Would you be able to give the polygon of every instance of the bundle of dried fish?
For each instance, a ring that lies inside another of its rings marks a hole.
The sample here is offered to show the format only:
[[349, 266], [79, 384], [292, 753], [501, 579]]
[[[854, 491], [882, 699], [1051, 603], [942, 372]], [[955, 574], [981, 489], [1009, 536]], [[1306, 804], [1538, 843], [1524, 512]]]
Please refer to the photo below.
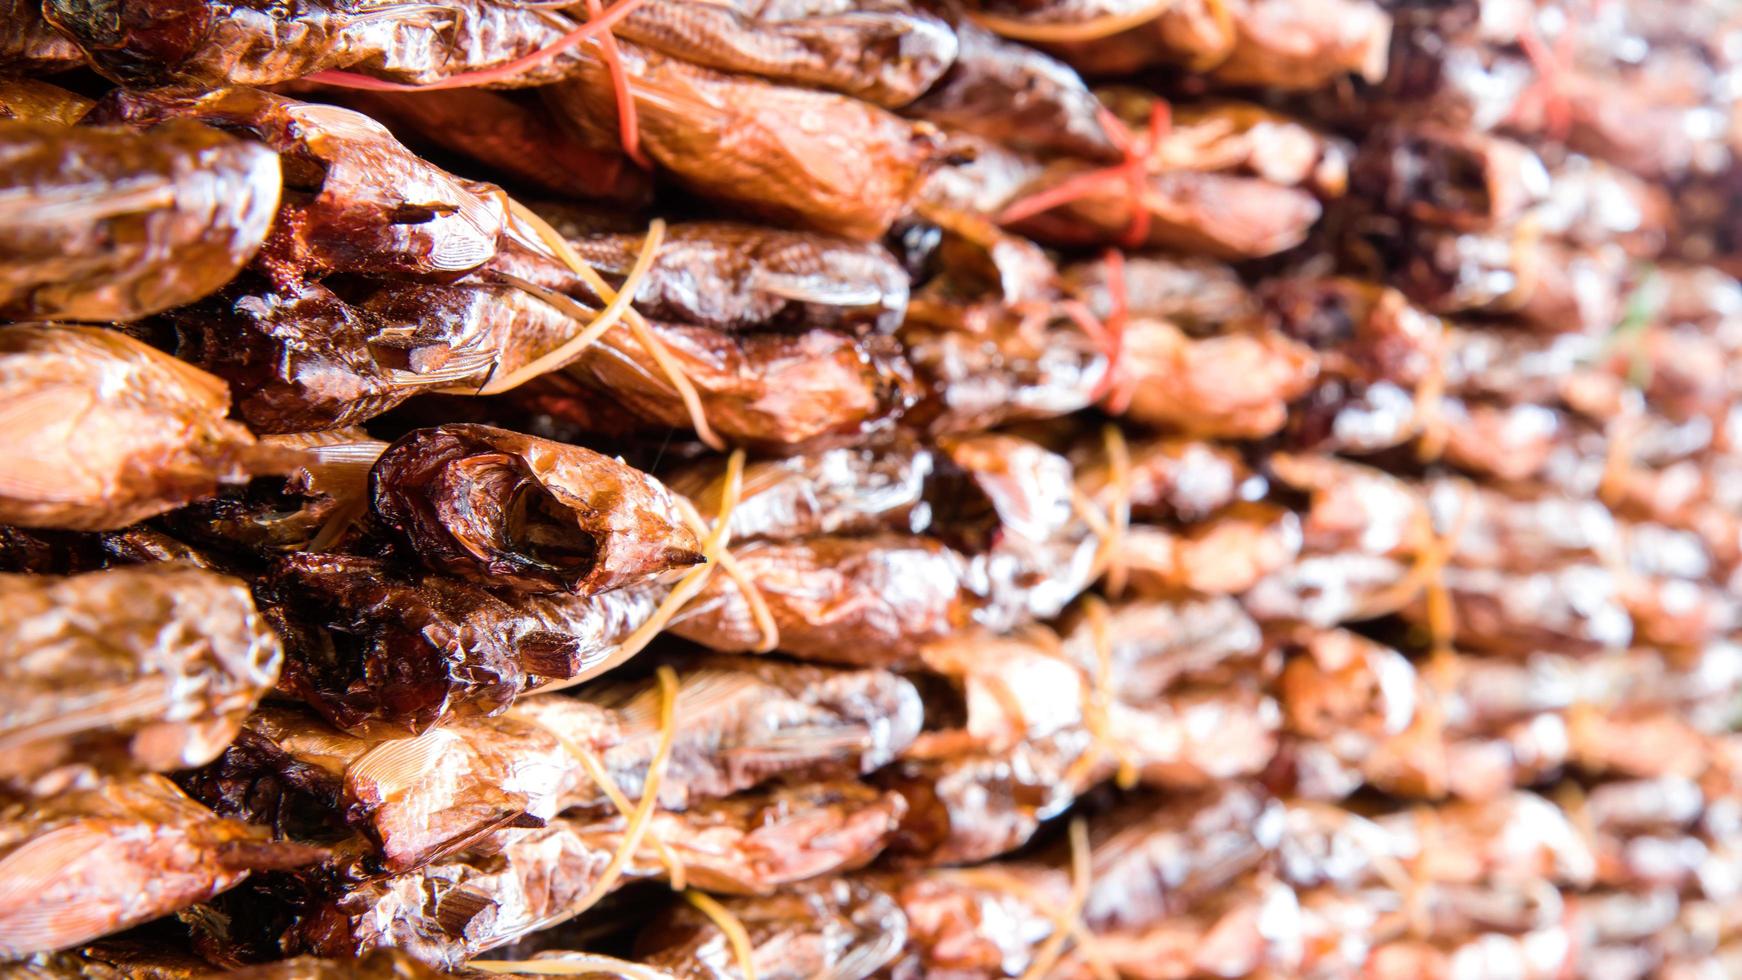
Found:
[[927, 172], [944, 161], [949, 150], [932, 126], [907, 121], [873, 104], [847, 96], [726, 73], [637, 44], [620, 43], [622, 75], [588, 49], [580, 49], [570, 78], [550, 88], [550, 100], [596, 142], [614, 138], [618, 127], [619, 83], [633, 104], [641, 150], [693, 191], [772, 220], [862, 239], [876, 239], [908, 207]]
[[1723, 125], [1713, 112], [1728, 101], [1722, 90], [1730, 58], [1724, 46], [1734, 25], [1715, 26], [1704, 36], [1667, 43], [1650, 43], [1630, 21], [1648, 6], [1627, 3], [1603, 17], [1589, 12], [1594, 5], [1574, 2], [1489, 8], [1481, 3], [1461, 2], [1412, 8], [1400, 18], [1393, 45], [1392, 68], [1376, 101], [1381, 110], [1431, 116], [1454, 126], [1507, 132], [1564, 143], [1571, 148], [1660, 181], [1727, 160]]
[[661, 876], [721, 894], [768, 894], [804, 879], [854, 870], [874, 858], [900, 814], [900, 798], [854, 783], [794, 787], [704, 804], [680, 814], [658, 814], [647, 827], [643, 845], [626, 842], [628, 818], [555, 818], [543, 829], [505, 831], [460, 855], [393, 878], [358, 885], [298, 909], [298, 920], [281, 941], [285, 948], [345, 956], [376, 948], [403, 948], [427, 962], [456, 966], [468, 959], [580, 914], [618, 883]]
[[224, 812], [320, 840], [342, 839], [354, 830], [367, 835], [382, 870], [404, 872], [461, 850], [501, 828], [539, 824], [568, 809], [609, 807], [613, 791], [638, 799], [655, 784], [659, 808], [683, 811], [694, 801], [724, 797], [785, 773], [851, 776], [879, 768], [913, 740], [920, 725], [920, 699], [909, 682], [883, 671], [840, 671], [772, 662], [722, 660], [687, 669], [674, 689], [667, 716], [660, 684], [609, 681], [585, 690], [585, 699], [553, 695], [523, 700], [496, 718], [462, 718], [413, 738], [335, 733], [306, 712], [288, 708], [266, 708], [251, 718], [241, 738], [218, 763], [189, 778], [194, 794]]
[[1292, 120], [1250, 104], [1226, 103], [1174, 107], [1150, 94], [1128, 89], [1103, 92], [1105, 126], [1118, 136], [1124, 161], [1107, 167], [1069, 160], [1051, 163], [1012, 188], [996, 217], [1000, 223], [1049, 242], [1067, 245], [1124, 244], [1129, 247], [1159, 247], [1224, 258], [1263, 257], [1299, 245], [1322, 214], [1320, 198], [1339, 198], [1346, 189], [1349, 152], [1339, 143]]
[[1113, 778], [1123, 786], [1200, 787], [1262, 771], [1273, 755], [1278, 718], [1275, 704], [1250, 680], [1263, 649], [1257, 627], [1230, 601], [1126, 603], [1106, 612], [1091, 599], [1063, 638], [1034, 629], [1007, 639], [969, 636], [927, 648], [926, 665], [952, 683], [928, 689], [930, 728], [883, 779], [907, 798], [909, 814], [892, 848], [912, 862], [959, 863], [989, 858], [1014, 850], [1091, 786]]
[[420, 732], [454, 714], [499, 712], [523, 692], [556, 681], [579, 681], [607, 667], [622, 643], [652, 618], [670, 587], [657, 581], [593, 596], [551, 595], [496, 595], [488, 589], [436, 573], [409, 572], [381, 559], [300, 552], [279, 560], [262, 583], [268, 615], [290, 652], [281, 686], [309, 703], [335, 724], [348, 729], [382, 725]]
[[[672, 632], [721, 651], [778, 650], [829, 662], [885, 665], [915, 662], [923, 645], [975, 622], [997, 629], [1056, 614], [1097, 576], [1095, 540], [1073, 506], [1073, 475], [1068, 461], [1016, 436], [984, 435], [943, 440], [937, 450], [897, 449], [880, 462], [877, 450], [857, 454], [823, 451], [766, 468], [779, 479], [766, 487], [758, 467], [747, 473], [748, 494], [738, 507], [762, 538], [736, 545], [729, 552], [740, 573], [717, 577], [671, 623]], [[898, 471], [923, 465], [891, 494], [881, 490], [890, 469]], [[710, 464], [707, 471], [677, 478], [680, 485], [709, 486], [720, 470]], [[809, 514], [788, 511], [794, 493], [816, 499], [819, 509]], [[874, 493], [872, 514], [846, 493]], [[775, 526], [773, 518], [798, 520], [790, 527]], [[839, 485], [844, 476], [858, 485]]]

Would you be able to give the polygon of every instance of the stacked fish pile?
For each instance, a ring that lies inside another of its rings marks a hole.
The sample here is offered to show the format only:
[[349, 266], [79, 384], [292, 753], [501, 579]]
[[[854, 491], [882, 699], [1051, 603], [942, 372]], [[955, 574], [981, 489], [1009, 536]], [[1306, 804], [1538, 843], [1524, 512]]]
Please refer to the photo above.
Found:
[[1727, 977], [1742, 975], [1742, 398], [1742, 12], [1697, 0], [538, 0], [0, 0], [0, 972], [27, 977], [422, 977], [448, 973], [688, 978]]

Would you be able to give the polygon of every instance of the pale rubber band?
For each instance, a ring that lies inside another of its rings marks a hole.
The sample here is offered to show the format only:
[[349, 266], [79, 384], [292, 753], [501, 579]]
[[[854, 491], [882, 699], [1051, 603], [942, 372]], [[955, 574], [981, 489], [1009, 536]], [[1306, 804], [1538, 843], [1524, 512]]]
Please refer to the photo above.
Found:
[[1133, 484], [1129, 446], [1117, 425], [1109, 424], [1102, 431], [1110, 466], [1110, 484], [1115, 494], [1108, 507], [1110, 531], [1106, 556], [1106, 588], [1110, 596], [1117, 597], [1124, 591], [1128, 577], [1128, 571], [1120, 545], [1129, 530]]
[[[1071, 898], [1063, 916], [1066, 921], [1080, 921], [1092, 885], [1087, 825], [1080, 816], [1072, 820], [1069, 828], [1072, 888]], [[1071, 930], [1055, 926], [1053, 933], [1045, 941], [1028, 967], [1021, 976], [1021, 980], [1044, 980], [1059, 960], [1071, 935]]]
[[[1355, 845], [1369, 860], [1375, 874], [1381, 882], [1399, 895], [1404, 905], [1403, 912], [1406, 928], [1415, 929], [1422, 917], [1419, 909], [1421, 884], [1399, 859], [1374, 847], [1367, 835], [1356, 835]], [[1311, 803], [1312, 808], [1328, 814], [1339, 823], [1347, 824], [1355, 815], [1340, 807]]]
[[1094, 41], [1128, 31], [1154, 20], [1174, 4], [1174, 0], [1159, 0], [1154, 5], [1130, 13], [1106, 15], [1073, 23], [1051, 24], [1036, 24], [1028, 21], [975, 10], [964, 11], [967, 17], [980, 26], [1002, 37], [1032, 43], [1066, 43]]
[[[575, 743], [559, 732], [546, 726], [540, 725], [557, 740], [560, 746], [582, 765], [588, 776], [604, 793], [610, 802], [625, 819], [633, 818], [634, 807], [595, 753]], [[688, 875], [680, 857], [660, 838], [653, 836], [652, 841], [661, 862], [666, 868], [669, 883], [674, 890], [683, 890]]]
[[561, 911], [542, 918], [519, 934], [524, 935], [552, 927], [584, 913], [610, 892], [637, 850], [651, 825], [651, 820], [658, 803], [658, 792], [668, 765], [676, 734], [675, 718], [678, 683], [675, 672], [668, 666], [660, 666], [657, 671], [660, 695], [659, 717], [660, 727], [659, 741], [647, 770], [640, 799], [633, 813], [627, 821], [622, 840], [598, 879], [584, 895]]
[[1102, 430], [1105, 448], [1109, 458], [1109, 474], [1107, 487], [1112, 491], [1113, 498], [1104, 511], [1096, 501], [1076, 487], [1072, 489], [1071, 505], [1078, 517], [1088, 525], [1091, 535], [1098, 539], [1094, 562], [1095, 576], [1105, 575], [1107, 591], [1115, 597], [1125, 589], [1128, 577], [1128, 570], [1119, 546], [1129, 528], [1133, 484], [1128, 444], [1118, 427], [1110, 424]]
[[685, 574], [648, 619], [618, 644], [618, 648], [594, 667], [575, 676], [549, 682], [529, 693], [539, 694], [571, 687], [611, 670], [635, 656], [653, 640], [666, 626], [705, 586], [725, 550], [730, 538], [730, 515], [739, 502], [745, 456], [742, 449], [732, 451], [727, 462], [726, 485], [719, 518], [713, 530], [703, 541], [702, 553], [706, 561]]
[[1605, 452], [1602, 471], [1598, 487], [1599, 498], [1610, 507], [1617, 507], [1625, 500], [1627, 485], [1633, 470], [1633, 449], [1644, 419], [1643, 398], [1628, 399], [1625, 409], [1611, 418], [1606, 428]]
[[692, 889], [684, 892], [684, 898], [712, 922], [727, 937], [742, 975], [742, 980], [757, 980], [752, 946], [748, 931], [737, 917], [712, 897], [704, 893]]
[[[726, 447], [709, 425], [698, 393], [693, 384], [676, 364], [665, 344], [654, 335], [646, 320], [631, 306], [625, 310], [623, 317], [637, 341], [644, 347], [679, 395], [699, 439], [711, 448], [722, 451]], [[608, 303], [619, 295], [594, 269], [583, 261], [570, 244], [522, 204], [508, 198], [511, 214], [530, 225], [551, 252], [599, 296]]]
[[1129, 750], [1114, 738], [1111, 731], [1111, 711], [1116, 698], [1113, 687], [1113, 645], [1107, 604], [1097, 596], [1085, 596], [1084, 611], [1090, 627], [1096, 661], [1087, 695], [1089, 703], [1084, 706], [1084, 719], [1093, 741], [1091, 750], [1072, 762], [1065, 772], [1065, 783], [1072, 785], [1083, 779], [1105, 758], [1116, 763], [1115, 783], [1121, 790], [1130, 790], [1138, 784], [1139, 772]]
[[1365, 608], [1383, 613], [1400, 608], [1422, 596], [1426, 604], [1427, 624], [1433, 653], [1436, 657], [1451, 651], [1456, 630], [1455, 609], [1444, 583], [1443, 574], [1473, 509], [1468, 486], [1463, 486], [1460, 495], [1460, 505], [1450, 528], [1442, 534], [1435, 528], [1431, 511], [1424, 500], [1416, 519], [1416, 539], [1415, 554], [1408, 571], [1403, 578], [1368, 601]]
[[1201, 57], [1192, 59], [1188, 62], [1189, 69], [1194, 72], [1209, 72], [1222, 65], [1231, 59], [1238, 45], [1237, 29], [1232, 11], [1228, 8], [1226, 0], [1204, 0], [1204, 4], [1217, 27], [1228, 40], [1226, 49], [1210, 52]]
[[[778, 648], [780, 640], [779, 628], [761, 590], [744, 570], [730, 551], [722, 548], [718, 556], [719, 569], [735, 584], [749, 608], [753, 619], [761, 635], [760, 643], [750, 651], [759, 654], [771, 652]], [[707, 525], [692, 502], [680, 496], [674, 496], [680, 513], [699, 537], [705, 537], [709, 532]], [[720, 519], [729, 521], [730, 515], [726, 514]]]
[[1508, 292], [1497, 298], [1494, 308], [1502, 312], [1511, 312], [1522, 308], [1533, 295], [1540, 280], [1540, 266], [1541, 256], [1537, 248], [1541, 243], [1543, 235], [1539, 216], [1534, 213], [1529, 213], [1519, 220], [1514, 230], [1511, 246], [1515, 254], [1514, 268], [1515, 283]]
[[578, 320], [592, 319], [581, 333], [502, 378], [490, 380], [475, 392], [480, 395], [494, 395], [510, 390], [536, 377], [566, 365], [622, 319], [629, 310], [631, 299], [650, 271], [664, 237], [666, 226], [662, 219], [655, 218], [651, 223], [638, 255], [619, 293], [595, 316], [570, 298], [547, 288], [508, 274], [498, 273], [498, 277]]
[[[1555, 788], [1553, 801], [1565, 814], [1569, 823], [1580, 836], [1595, 861], [1601, 854], [1601, 835], [1588, 806], [1588, 796], [1576, 781], [1566, 780]], [[1588, 888], [1591, 882], [1578, 883]]]
[[1449, 440], [1449, 426], [1444, 409], [1446, 387], [1446, 360], [1449, 353], [1446, 327], [1443, 320], [1439, 320], [1439, 341], [1436, 345], [1436, 354], [1428, 373], [1417, 386], [1413, 400], [1418, 437], [1417, 458], [1422, 463], [1436, 462], [1442, 457]]
[[1119, 973], [1111, 967], [1098, 938], [1088, 929], [1081, 917], [1067, 918], [1063, 910], [1051, 911], [1054, 903], [1031, 885], [996, 867], [985, 866], [970, 868], [951, 868], [934, 870], [931, 875], [942, 880], [958, 882], [964, 885], [1002, 892], [1028, 904], [1046, 916], [1055, 929], [1067, 931], [1074, 942], [1076, 951], [1083, 954], [1098, 980], [1119, 980]]

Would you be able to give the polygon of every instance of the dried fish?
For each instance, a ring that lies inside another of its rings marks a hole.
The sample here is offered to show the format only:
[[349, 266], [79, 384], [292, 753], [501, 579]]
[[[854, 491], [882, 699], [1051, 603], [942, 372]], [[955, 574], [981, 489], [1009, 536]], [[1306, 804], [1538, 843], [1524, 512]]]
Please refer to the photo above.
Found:
[[950, 26], [929, 12], [899, 0], [862, 3], [827, 0], [794, 4], [728, 3], [700, 7], [670, 0], [651, 0], [633, 9], [615, 30], [619, 36], [672, 57], [725, 72], [751, 74], [781, 83], [832, 90], [889, 108], [904, 106], [929, 88], [957, 59], [957, 36]]
[[0, 433], [0, 520], [17, 525], [93, 530], [119, 528], [216, 492], [221, 484], [242, 482], [255, 474], [287, 472], [299, 462], [297, 454], [257, 443], [244, 427], [226, 418], [230, 396], [225, 382], [118, 332], [99, 328], [16, 325], [0, 327]]
[[286, 556], [274, 565], [262, 587], [270, 603], [267, 613], [291, 654], [280, 686], [319, 710], [332, 723], [346, 729], [387, 728], [419, 733], [455, 714], [496, 713], [524, 692], [555, 680], [580, 680], [606, 667], [617, 646], [651, 618], [670, 587], [657, 581], [592, 596], [567, 595], [499, 597], [484, 587], [435, 573], [408, 572], [380, 559], [303, 552]]
[[[704, 68], [631, 44], [621, 44], [628, 92], [633, 99], [644, 152], [690, 189], [763, 217], [862, 240], [878, 238], [909, 205], [926, 173], [943, 160], [947, 149], [932, 126], [911, 123], [873, 105], [841, 95], [781, 85]], [[551, 87], [550, 97], [566, 116], [602, 140], [615, 131], [616, 105], [612, 80], [604, 62], [583, 51], [570, 79]]]
[[280, 161], [266, 148], [191, 122], [171, 122], [140, 133], [109, 127], [68, 128], [58, 120], [0, 120], [0, 306], [0, 316], [15, 319], [88, 320], [132, 320], [198, 299], [218, 289], [252, 259], [265, 241], [280, 199]]
[[206, 899], [237, 884], [252, 872], [303, 866], [323, 856], [319, 848], [268, 839], [263, 830], [217, 816], [189, 799], [161, 776], [148, 775], [37, 801], [18, 801], [0, 807], [0, 895], [0, 952], [11, 958], [72, 947]]
[[[556, 818], [542, 829], [507, 832], [462, 855], [392, 879], [363, 885], [308, 909], [284, 940], [287, 947], [346, 956], [372, 948], [406, 948], [425, 960], [451, 966], [579, 913], [593, 899], [608, 859], [624, 844], [623, 819]], [[682, 872], [685, 880], [708, 890], [739, 894], [766, 894], [803, 879], [855, 869], [873, 859], [900, 812], [900, 799], [853, 783], [796, 787], [709, 804], [684, 813], [656, 815], [647, 835], [660, 846], [634, 850], [625, 866], [624, 881]]]
[[277, 679], [282, 654], [277, 638], [266, 628], [242, 582], [199, 569], [161, 563], [67, 577], [0, 575], [0, 644], [11, 653], [0, 666], [0, 780], [40, 795], [90, 783], [95, 776], [118, 776], [199, 766], [215, 758], [239, 731], [246, 716]]
[[703, 560], [695, 534], [684, 522], [669, 492], [650, 476], [590, 450], [485, 426], [456, 424], [411, 431], [383, 452], [370, 477], [375, 515], [402, 536], [425, 565], [490, 588], [589, 595], [639, 583]]
[[[523, 700], [496, 718], [460, 718], [408, 740], [397, 733], [348, 735], [329, 730], [307, 712], [271, 707], [255, 714], [237, 744], [216, 764], [190, 778], [191, 791], [221, 812], [328, 840], [353, 828], [366, 834], [386, 871], [403, 872], [464, 849], [499, 829], [539, 824], [570, 808], [610, 806], [600, 773], [630, 798], [641, 798], [662, 732], [658, 688], [645, 682], [614, 682], [585, 690], [586, 700], [555, 695]], [[910, 682], [883, 671], [841, 671], [764, 661], [722, 660], [687, 669], [676, 692], [669, 764], [662, 764], [657, 799], [662, 810], [685, 810], [699, 801], [722, 798], [785, 774], [848, 776], [877, 769], [913, 740], [919, 728], [920, 702]]]
[[144, 126], [164, 120], [191, 119], [251, 135], [279, 153], [287, 176], [275, 232], [254, 264], [284, 288], [303, 278], [338, 272], [445, 283], [487, 264], [506, 237], [532, 242], [532, 235], [513, 226], [505, 195], [492, 185], [461, 180], [412, 154], [384, 126], [365, 115], [335, 106], [301, 102], [253, 89], [234, 88], [194, 94], [119, 91], [93, 109], [92, 119]]

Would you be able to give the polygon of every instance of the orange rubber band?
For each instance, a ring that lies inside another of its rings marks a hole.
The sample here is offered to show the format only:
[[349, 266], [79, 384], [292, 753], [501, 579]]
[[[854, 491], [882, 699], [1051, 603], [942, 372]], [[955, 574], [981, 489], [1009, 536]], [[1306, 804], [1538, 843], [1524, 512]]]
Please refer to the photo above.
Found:
[[1055, 186], [1017, 200], [1006, 206], [996, 219], [1000, 224], [1007, 225], [1085, 198], [1110, 185], [1123, 185], [1131, 218], [1120, 242], [1130, 248], [1140, 247], [1147, 241], [1152, 221], [1146, 190], [1147, 165], [1172, 127], [1171, 105], [1158, 97], [1152, 104], [1148, 124], [1143, 135], [1134, 135], [1119, 117], [1102, 107], [1097, 113], [1104, 130], [1124, 158], [1120, 163], [1072, 176]]

